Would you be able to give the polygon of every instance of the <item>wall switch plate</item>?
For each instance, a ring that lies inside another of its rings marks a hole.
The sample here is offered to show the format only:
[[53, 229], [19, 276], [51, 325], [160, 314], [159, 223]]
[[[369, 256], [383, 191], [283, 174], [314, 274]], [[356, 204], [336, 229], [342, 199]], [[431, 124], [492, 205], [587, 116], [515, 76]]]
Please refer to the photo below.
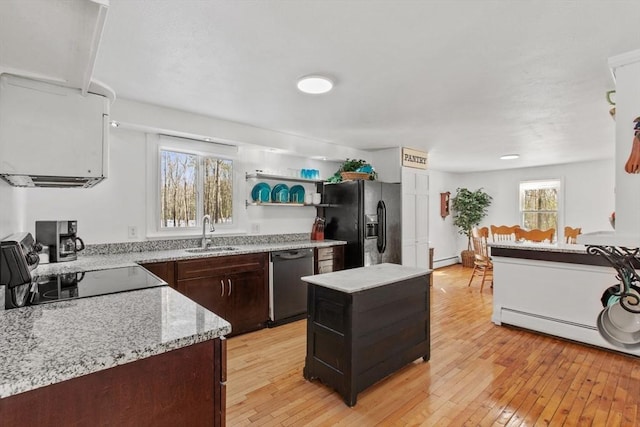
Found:
[[130, 239], [134, 239], [138, 238], [138, 231], [137, 226], [128, 226], [128, 238]]

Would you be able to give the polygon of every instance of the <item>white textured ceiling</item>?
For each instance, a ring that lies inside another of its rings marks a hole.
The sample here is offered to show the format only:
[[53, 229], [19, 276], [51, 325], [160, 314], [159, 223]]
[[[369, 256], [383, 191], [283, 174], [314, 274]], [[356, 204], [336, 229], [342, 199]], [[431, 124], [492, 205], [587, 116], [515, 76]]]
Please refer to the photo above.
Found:
[[[428, 151], [433, 169], [458, 172], [544, 165], [613, 157], [615, 123], [610, 119], [604, 92], [615, 88], [606, 62], [609, 57], [640, 48], [640, 0], [561, 1], [529, 0], [385, 1], [366, 0], [287, 1], [111, 0], [93, 77], [111, 86], [119, 97], [161, 105], [361, 149], [405, 146]], [[311, 96], [296, 92], [296, 78], [310, 73], [325, 73], [336, 79], [336, 87], [329, 95]], [[0, 53], [5, 43], [24, 43], [25, 49], [38, 40], [7, 40], [0, 29]], [[520, 160], [500, 162], [499, 155], [519, 152]], [[59, 28], [51, 21], [47, 27], [54, 39]], [[37, 4], [37, 0], [14, 2]]]

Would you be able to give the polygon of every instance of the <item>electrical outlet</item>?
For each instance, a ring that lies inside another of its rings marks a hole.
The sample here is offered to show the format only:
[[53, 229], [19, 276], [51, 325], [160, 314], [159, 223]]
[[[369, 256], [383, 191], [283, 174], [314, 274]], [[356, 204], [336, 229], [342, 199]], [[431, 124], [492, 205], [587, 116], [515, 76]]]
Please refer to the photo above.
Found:
[[138, 231], [137, 226], [128, 226], [128, 238], [130, 239], [134, 239], [138, 238]]

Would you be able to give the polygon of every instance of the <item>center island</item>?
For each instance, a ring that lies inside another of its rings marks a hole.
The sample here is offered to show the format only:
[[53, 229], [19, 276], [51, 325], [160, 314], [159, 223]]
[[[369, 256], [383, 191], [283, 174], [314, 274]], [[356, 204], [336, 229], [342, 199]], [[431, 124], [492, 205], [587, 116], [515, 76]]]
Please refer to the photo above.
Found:
[[348, 406], [355, 406], [359, 392], [411, 362], [421, 357], [427, 362], [430, 357], [430, 340], [429, 307], [430, 295], [429, 280], [430, 270], [385, 263], [371, 266], [312, 276], [301, 277], [308, 285], [307, 350], [303, 375], [308, 380], [317, 379], [339, 392]]

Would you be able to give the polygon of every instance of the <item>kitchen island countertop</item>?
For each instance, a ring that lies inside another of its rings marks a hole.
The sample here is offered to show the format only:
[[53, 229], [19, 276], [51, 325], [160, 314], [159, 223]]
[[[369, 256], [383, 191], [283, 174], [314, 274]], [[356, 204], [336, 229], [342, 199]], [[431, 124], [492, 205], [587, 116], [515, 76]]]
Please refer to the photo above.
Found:
[[394, 264], [385, 263], [340, 271], [319, 275], [301, 277], [302, 280], [312, 284], [317, 285], [347, 293], [353, 293], [398, 282], [425, 275], [432, 271], [428, 269], [410, 267]]

